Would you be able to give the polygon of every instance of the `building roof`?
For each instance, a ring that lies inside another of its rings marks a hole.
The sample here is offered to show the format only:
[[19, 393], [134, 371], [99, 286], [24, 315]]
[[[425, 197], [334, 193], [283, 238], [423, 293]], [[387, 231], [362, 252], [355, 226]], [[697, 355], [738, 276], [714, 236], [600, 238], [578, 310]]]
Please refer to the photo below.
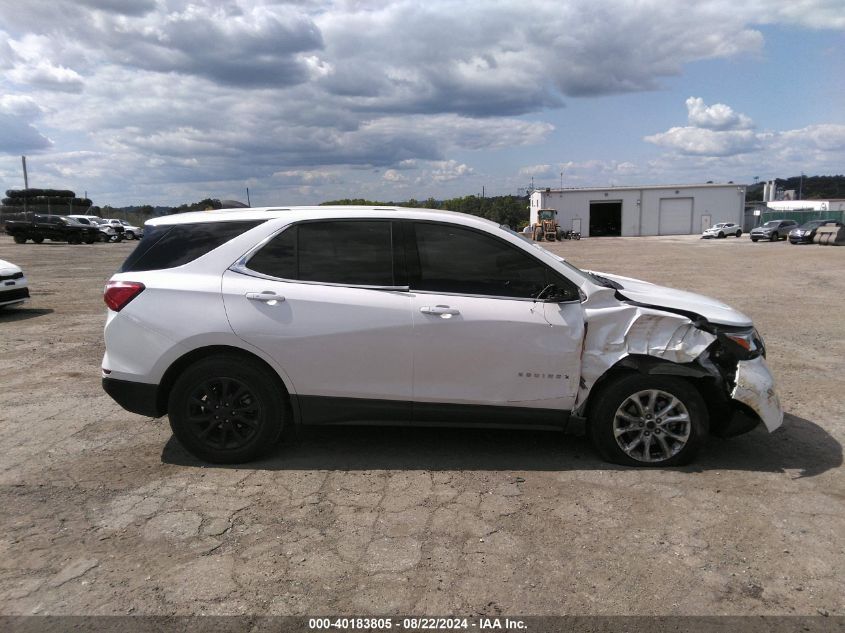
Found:
[[544, 188], [535, 188], [531, 193], [559, 193], [589, 191], [638, 190], [674, 189], [707, 188], [744, 187], [748, 185], [733, 183], [727, 183], [678, 184], [629, 186], [585, 187]]

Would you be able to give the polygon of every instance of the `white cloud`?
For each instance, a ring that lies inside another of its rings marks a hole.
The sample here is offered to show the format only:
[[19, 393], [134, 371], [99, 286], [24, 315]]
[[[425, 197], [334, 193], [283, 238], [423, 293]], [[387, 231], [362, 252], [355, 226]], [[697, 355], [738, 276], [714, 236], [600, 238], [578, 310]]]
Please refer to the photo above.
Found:
[[384, 172], [383, 177], [384, 180], [393, 183], [398, 183], [407, 182], [408, 178], [395, 169], [389, 169]]
[[690, 97], [685, 101], [688, 112], [688, 121], [693, 127], [715, 130], [725, 130], [748, 129], [753, 127], [753, 122], [748, 116], [734, 111], [730, 106], [720, 103], [707, 106], [701, 97]]
[[757, 134], [748, 130], [714, 131], [710, 129], [695, 127], [674, 127], [664, 132], [644, 137], [644, 140], [676, 151], [682, 154], [706, 156], [728, 156], [751, 152], [760, 148], [760, 142]]
[[552, 175], [554, 170], [550, 164], [538, 164], [537, 165], [533, 165], [521, 167], [518, 172], [522, 176], [540, 176], [544, 177]]
[[62, 66], [56, 66], [46, 61], [41, 61], [34, 65], [18, 65], [6, 74], [12, 82], [23, 84], [29, 84], [38, 88], [68, 92], [81, 92], [83, 88], [83, 77], [73, 70]]

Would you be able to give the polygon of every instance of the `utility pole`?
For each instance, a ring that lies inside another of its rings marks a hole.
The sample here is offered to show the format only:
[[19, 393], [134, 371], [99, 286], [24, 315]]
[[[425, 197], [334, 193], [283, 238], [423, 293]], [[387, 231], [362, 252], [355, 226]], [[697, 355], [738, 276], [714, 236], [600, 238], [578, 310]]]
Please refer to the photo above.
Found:
[[250, 198], [249, 189], [247, 186], [246, 188], [247, 202], [247, 206], [250, 207], [251, 207]]
[[[28, 190], [28, 177], [26, 163], [26, 159], [25, 155], [22, 155], [22, 162], [23, 174], [24, 178], [25, 190]], [[28, 213], [28, 207], [26, 194], [24, 194], [24, 214]]]
[[803, 182], [804, 172], [802, 171], [800, 176], [799, 187], [799, 195], [798, 199], [800, 200], [804, 199], [802, 198]]
[[562, 191], [563, 187], [563, 176], [564, 172], [562, 170], [560, 173], [560, 188]]

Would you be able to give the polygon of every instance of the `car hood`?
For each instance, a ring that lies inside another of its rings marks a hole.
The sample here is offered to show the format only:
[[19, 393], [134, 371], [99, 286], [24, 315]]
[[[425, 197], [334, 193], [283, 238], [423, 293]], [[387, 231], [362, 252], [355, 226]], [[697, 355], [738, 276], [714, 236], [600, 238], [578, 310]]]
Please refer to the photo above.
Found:
[[738, 327], [749, 327], [753, 324], [749, 317], [726, 304], [715, 299], [699, 294], [661, 286], [637, 279], [615, 275], [597, 272], [598, 274], [618, 283], [623, 287], [616, 291], [626, 299], [651, 306], [670, 310], [694, 313], [703, 317], [712, 323]]
[[21, 268], [5, 260], [0, 259], [0, 274], [7, 275], [22, 272]]

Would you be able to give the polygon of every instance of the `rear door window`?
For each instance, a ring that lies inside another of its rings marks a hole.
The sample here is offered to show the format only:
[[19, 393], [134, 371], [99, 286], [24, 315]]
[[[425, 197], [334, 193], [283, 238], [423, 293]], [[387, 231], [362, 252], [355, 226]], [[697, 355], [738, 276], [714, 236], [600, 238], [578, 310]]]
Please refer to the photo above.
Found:
[[388, 220], [338, 220], [322, 222], [305, 222], [289, 227], [275, 237], [250, 258], [247, 266], [250, 270], [281, 279], [358, 286], [395, 286], [392, 223]]

